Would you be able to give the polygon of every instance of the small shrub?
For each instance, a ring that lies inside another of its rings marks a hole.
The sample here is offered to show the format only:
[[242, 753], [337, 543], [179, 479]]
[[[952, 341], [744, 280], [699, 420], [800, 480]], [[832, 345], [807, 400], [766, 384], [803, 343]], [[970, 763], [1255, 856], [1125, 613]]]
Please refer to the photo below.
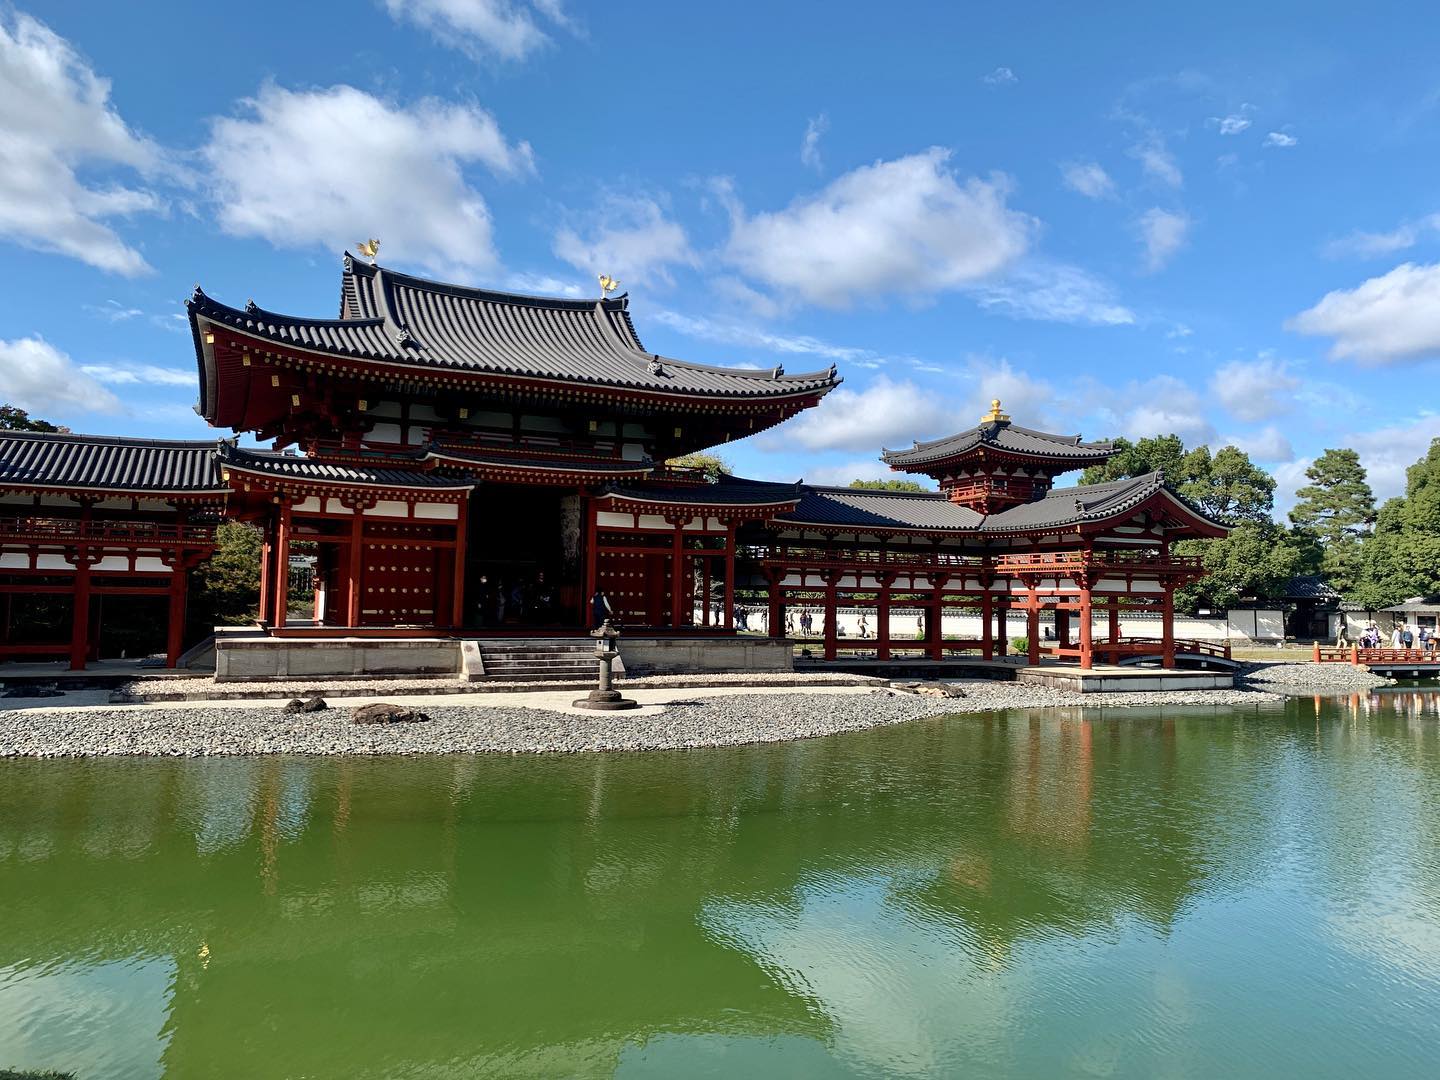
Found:
[[1015, 637], [1010, 640], [1010, 646], [1013, 653], [1020, 654], [1028, 653], [1029, 645], [1028, 637]]

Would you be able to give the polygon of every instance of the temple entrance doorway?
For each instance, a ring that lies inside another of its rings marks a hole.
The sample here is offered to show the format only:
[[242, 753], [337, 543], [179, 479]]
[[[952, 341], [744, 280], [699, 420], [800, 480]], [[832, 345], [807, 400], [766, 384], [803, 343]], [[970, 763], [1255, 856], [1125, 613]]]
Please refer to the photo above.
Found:
[[581, 624], [580, 541], [579, 496], [573, 489], [483, 482], [476, 487], [469, 502], [465, 564], [465, 625], [467, 629], [514, 631], [576, 628]]

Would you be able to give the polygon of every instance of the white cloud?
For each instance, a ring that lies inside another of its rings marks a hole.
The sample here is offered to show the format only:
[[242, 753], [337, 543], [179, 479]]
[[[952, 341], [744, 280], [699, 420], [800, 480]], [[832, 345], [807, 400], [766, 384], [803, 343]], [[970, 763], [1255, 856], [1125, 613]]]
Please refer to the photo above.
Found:
[[120, 399], [76, 366], [69, 356], [37, 336], [9, 341], [0, 340], [0, 400], [27, 410], [38, 417], [51, 419], [95, 412], [113, 413], [120, 410]]
[[1270, 463], [1288, 463], [1294, 459], [1294, 450], [1287, 436], [1277, 428], [1272, 425], [1255, 432], [1225, 436], [1218, 441], [1223, 445], [1233, 445], [1247, 453], [1253, 460]]
[[1203, 415], [1203, 403], [1190, 383], [1170, 375], [1157, 375], [1142, 381], [1132, 381], [1122, 386], [1108, 386], [1103, 389], [1098, 412], [1106, 430], [1134, 439], [1174, 433], [1180, 436], [1188, 446], [1213, 443], [1215, 430]]
[[870, 368], [880, 367], [891, 358], [866, 348], [838, 345], [812, 336], [779, 334], [765, 329], [733, 321], [691, 316], [663, 309], [647, 312], [647, 320], [659, 323], [693, 338], [783, 355], [813, 356], [834, 362]]
[[83, 305], [84, 310], [97, 317], [112, 323], [124, 322], [144, 314], [143, 309], [127, 307], [114, 299], [110, 299], [99, 305], [87, 304]]
[[1440, 214], [1430, 214], [1416, 221], [1403, 222], [1390, 232], [1369, 232], [1357, 230], [1344, 237], [1329, 242], [1324, 249], [1324, 253], [1331, 258], [1354, 256], [1365, 258], [1390, 254], [1413, 247], [1426, 233], [1440, 231]]
[[996, 86], [1013, 84], [1019, 81], [1012, 69], [1006, 66], [999, 66], [982, 77], [982, 81], [988, 85]]
[[[33, 249], [69, 256], [104, 271], [135, 277], [152, 270], [138, 250], [123, 240], [109, 224], [113, 219], [163, 210], [161, 197], [146, 188], [124, 186], [112, 177], [118, 169], [153, 177], [170, 170], [165, 155], [155, 143], [131, 131], [110, 102], [110, 81], [97, 75], [69, 43], [38, 21], [22, 13], [7, 19], [0, 10], [0, 236]], [[89, 179], [99, 173], [110, 178], [80, 180], [82, 170]]]
[[1301, 380], [1291, 372], [1286, 361], [1263, 355], [1252, 360], [1230, 362], [1217, 369], [1210, 381], [1211, 392], [1235, 418], [1245, 422], [1257, 422], [1270, 419], [1292, 408], [1294, 392], [1301, 386]]
[[1158, 133], [1149, 132], [1128, 152], [1139, 161], [1145, 175], [1168, 186], [1176, 188], [1183, 186], [1183, 174], [1176, 160], [1166, 146], [1164, 141]]
[[1310, 483], [1305, 473], [1315, 459], [1311, 457], [1303, 457], [1277, 464], [1270, 471], [1276, 482], [1274, 495], [1273, 516], [1276, 521], [1286, 521], [1289, 510], [1296, 504], [1298, 488]]
[[1331, 291], [1312, 307], [1287, 321], [1287, 328], [1305, 334], [1334, 337], [1330, 355], [1334, 358], [1353, 358], [1363, 363], [1381, 364], [1440, 355], [1440, 264], [1421, 265], [1405, 263], [1381, 276], [1368, 279], [1355, 289]]
[[243, 101], [243, 116], [214, 120], [210, 140], [200, 153], [207, 162], [220, 225], [230, 235], [260, 237], [281, 248], [320, 246], [336, 251], [370, 235], [382, 238], [387, 256], [444, 271], [454, 268], [489, 270], [497, 266], [489, 210], [480, 194], [468, 184], [462, 166], [477, 162], [501, 177], [523, 176], [534, 170], [529, 143], [508, 143], [493, 117], [481, 108], [426, 100], [406, 109], [346, 85], [298, 93], [267, 84], [256, 98]]
[[1404, 493], [1407, 469], [1427, 453], [1432, 440], [1440, 436], [1440, 414], [1427, 413], [1406, 422], [1366, 432], [1349, 434], [1340, 444], [1357, 451], [1366, 470], [1371, 486], [1379, 502]]
[[584, 238], [572, 228], [562, 228], [555, 236], [553, 250], [557, 256], [579, 269], [594, 275], [602, 273], [637, 284], [671, 283], [670, 268], [681, 265], [695, 266], [698, 262], [682, 226], [666, 218], [658, 203], [650, 199], [610, 195], [604, 202], [599, 212], [588, 216], [602, 223]]
[[732, 221], [724, 258], [755, 280], [788, 295], [825, 307], [842, 308], [857, 300], [895, 293], [914, 298], [963, 287], [1001, 271], [1026, 250], [1036, 226], [1035, 220], [1006, 206], [1010, 186], [1004, 176], [959, 180], [948, 167], [949, 151], [934, 147], [925, 152], [856, 169], [840, 177], [813, 196], [796, 200], [785, 210], [748, 216], [732, 197], [727, 195]]
[[1106, 199], [1115, 197], [1115, 186], [1112, 179], [1102, 166], [1094, 162], [1069, 162], [1061, 165], [1062, 179], [1066, 186], [1080, 194], [1092, 199]]
[[1272, 131], [1268, 133], [1263, 143], [1265, 147], [1284, 148], [1292, 148], [1298, 145], [1298, 138], [1285, 133]]
[[1164, 335], [1168, 339], [1182, 339], [1193, 335], [1193, 329], [1187, 325], [1182, 323], [1177, 323]]
[[823, 164], [819, 147], [820, 141], [829, 128], [828, 116], [823, 113], [809, 120], [802, 141], [800, 153], [800, 161], [808, 167], [819, 171]]
[[504, 285], [508, 290], [535, 296], [561, 296], [569, 298], [594, 297], [599, 293], [598, 284], [587, 288], [576, 281], [559, 278], [551, 275], [523, 272], [509, 274]]
[[384, 0], [385, 7], [393, 18], [410, 22], [430, 31], [437, 39], [477, 58], [496, 57], [506, 60], [521, 60], [549, 42], [549, 38], [534, 18], [535, 12], [559, 27], [571, 28], [571, 24], [558, 0], [535, 0], [530, 4], [508, 0]]
[[1241, 113], [1227, 115], [1223, 117], [1212, 117], [1210, 122], [1216, 127], [1220, 134], [1225, 136], [1240, 134], [1249, 128], [1252, 123], [1250, 119]]
[[772, 436], [767, 445], [772, 449], [790, 449], [797, 445], [811, 451], [835, 450], [872, 451], [878, 453], [882, 446], [898, 446], [948, 433], [956, 428], [956, 415], [945, 397], [908, 381], [894, 381], [882, 375], [861, 392], [842, 386], [825, 397], [821, 404], [786, 424], [783, 440]]
[[971, 291], [980, 305], [1014, 317], [1079, 325], [1128, 325], [1136, 322], [1134, 313], [1116, 300], [1110, 286], [1077, 267], [1033, 258], [1021, 263], [997, 279], [974, 287]]
[[[1054, 386], [1044, 379], [1038, 379], [1014, 367], [1010, 360], [976, 356], [967, 360], [961, 376], [970, 388], [955, 400], [959, 415], [958, 429], [968, 428], [989, 410], [992, 399], [1000, 398], [1003, 410], [1020, 426], [1041, 426], [1051, 421], [1049, 410], [1057, 394]], [[922, 434], [912, 438], [925, 438]]]
[[147, 364], [130, 365], [86, 364], [78, 368], [82, 373], [101, 383], [112, 385], [131, 385], [148, 384], [194, 388], [196, 381], [195, 371], [184, 371]]
[[1153, 272], [1163, 268], [1185, 244], [1191, 223], [1189, 217], [1183, 212], [1169, 211], [1154, 207], [1142, 214], [1137, 222], [1137, 227], [1145, 252], [1147, 269]]
[[[804, 479], [811, 484], [839, 486], [847, 486], [855, 480], [912, 479], [894, 471], [877, 458], [852, 460], [836, 464], [826, 464], [808, 468]], [[920, 476], [919, 482], [928, 484], [928, 480]]]

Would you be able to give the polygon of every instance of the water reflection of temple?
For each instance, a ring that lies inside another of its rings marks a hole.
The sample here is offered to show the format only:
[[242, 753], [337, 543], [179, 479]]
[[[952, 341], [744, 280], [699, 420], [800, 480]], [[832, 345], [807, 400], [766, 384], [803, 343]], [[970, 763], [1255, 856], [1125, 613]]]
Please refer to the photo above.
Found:
[[[522, 760], [466, 758], [397, 761], [260, 759], [172, 763], [6, 764], [0, 791], [0, 875], [8, 902], [0, 933], [0, 966], [163, 958], [172, 967], [163, 1032], [154, 1032], [167, 1076], [207, 1076], [222, 1051], [229, 1074], [262, 1075], [279, 1058], [296, 1074], [391, 1075], [422, 1064], [511, 1075], [606, 1072], [631, 1048], [661, 1034], [790, 1037], [864, 1054], [883, 1049], [892, 1072], [923, 1072], [949, 1060], [960, 1040], [1022, 1016], [1023, 958], [1057, 940], [1103, 939], [1121, 926], [1164, 936], [1207, 890], [1259, 874], [1277, 805], [1235, 797], [1237, 727], [1209, 720], [1085, 714], [988, 716], [804, 743], [718, 752]], [[1244, 767], [1285, 774], [1285, 757], [1308, 755], [1306, 719], [1294, 710], [1292, 738], [1253, 746]], [[1391, 755], [1413, 739], [1405, 716], [1388, 712], [1371, 737]], [[1433, 803], [1434, 772], [1413, 772], [1412, 813]], [[1346, 737], [1334, 713], [1326, 738]]]

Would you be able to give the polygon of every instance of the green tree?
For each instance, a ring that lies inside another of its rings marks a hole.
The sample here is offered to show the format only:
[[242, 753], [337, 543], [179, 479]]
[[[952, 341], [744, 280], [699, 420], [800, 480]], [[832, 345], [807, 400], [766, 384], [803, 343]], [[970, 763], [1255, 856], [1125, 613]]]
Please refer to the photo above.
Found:
[[1267, 472], [1252, 463], [1247, 453], [1233, 446], [1225, 446], [1212, 456], [1207, 446], [1202, 446], [1184, 456], [1181, 467], [1183, 476], [1176, 478], [1178, 492], [1213, 519], [1228, 525], [1271, 522], [1275, 481]]
[[47, 421], [31, 418], [26, 410], [9, 404], [0, 404], [0, 430], [19, 431], [30, 431], [54, 433], [66, 430]]
[[1374, 497], [1358, 455], [1353, 449], [1327, 449], [1305, 472], [1309, 483], [1297, 491], [1297, 503], [1288, 516], [1296, 529], [1313, 536], [1323, 554], [1319, 571], [1335, 589], [1343, 594], [1352, 594], [1360, 581], [1363, 541], [1375, 523], [1377, 514]]
[[1186, 453], [1180, 436], [1170, 435], [1143, 438], [1134, 442], [1122, 437], [1112, 440], [1117, 453], [1104, 463], [1087, 468], [1082, 475], [1080, 484], [1097, 484], [1141, 475], [1162, 469], [1170, 481], [1177, 484], [1184, 480], [1183, 469]]
[[1224, 609], [1248, 598], [1274, 596], [1303, 566], [1303, 552], [1283, 527], [1271, 521], [1246, 521], [1233, 527], [1223, 539], [1202, 539], [1183, 541], [1174, 546], [1177, 553], [1201, 555], [1207, 574], [1205, 578], [1177, 592], [1177, 606], [1191, 611], [1205, 601], [1211, 607]]
[[259, 531], [247, 523], [231, 521], [221, 524], [216, 531], [217, 546], [213, 557], [194, 571], [193, 583], [196, 587], [193, 604], [196, 609], [197, 620], [213, 623], [243, 624], [252, 620], [258, 611], [262, 539]]
[[1381, 608], [1413, 596], [1428, 596], [1440, 593], [1440, 438], [1433, 440], [1427, 454], [1408, 469], [1405, 495], [1387, 501], [1379, 510], [1372, 533], [1363, 541], [1358, 561], [1358, 581], [1351, 598], [1370, 608]]
[[934, 491], [921, 483], [911, 479], [895, 478], [873, 479], [869, 480], [859, 479], [852, 480], [848, 487], [855, 489], [923, 493]]
[[721, 475], [732, 475], [733, 469], [727, 460], [713, 453], [696, 452], [667, 460], [666, 464], [673, 467], [699, 470], [703, 472], [707, 481], [712, 483], [717, 482]]

